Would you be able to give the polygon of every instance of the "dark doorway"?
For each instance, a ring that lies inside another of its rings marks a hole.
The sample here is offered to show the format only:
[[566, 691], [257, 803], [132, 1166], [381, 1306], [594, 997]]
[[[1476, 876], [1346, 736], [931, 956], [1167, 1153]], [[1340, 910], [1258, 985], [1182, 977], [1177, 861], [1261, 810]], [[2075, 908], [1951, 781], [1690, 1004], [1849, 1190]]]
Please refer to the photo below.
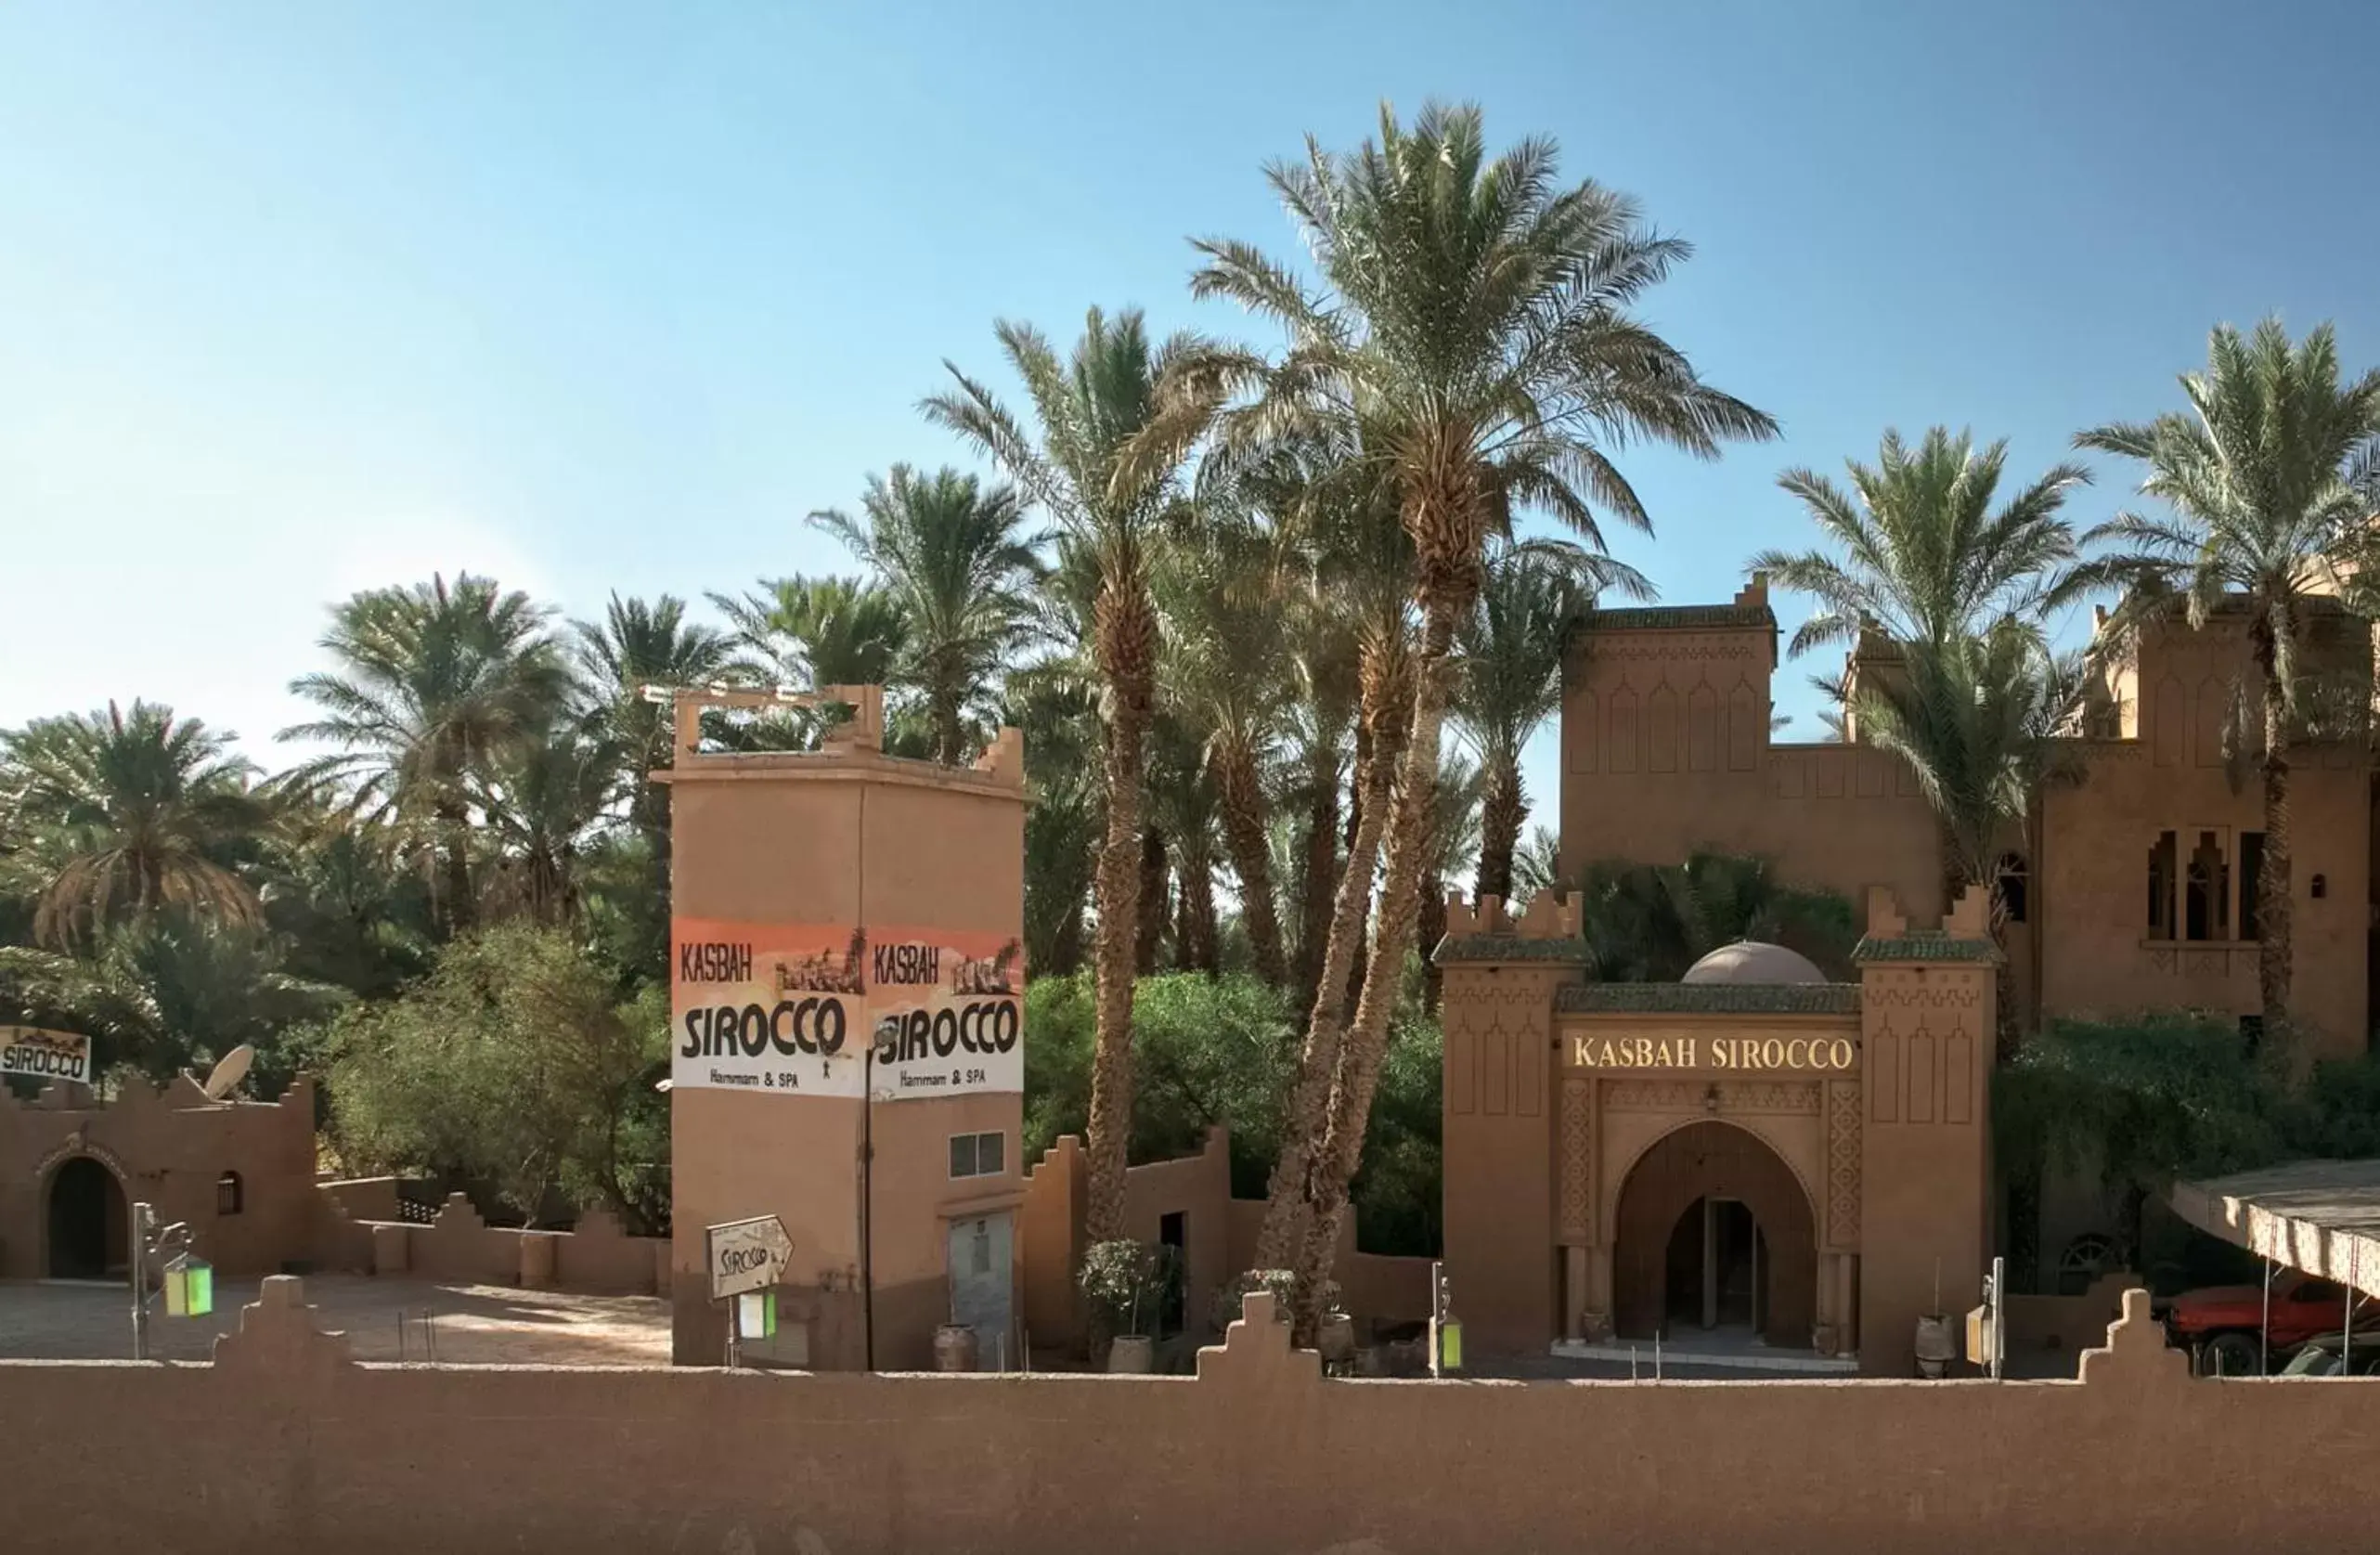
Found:
[[1613, 1326], [1623, 1338], [1649, 1339], [1662, 1330], [1748, 1326], [1774, 1345], [1801, 1349], [1811, 1345], [1817, 1297], [1817, 1251], [1810, 1200], [1792, 1172], [1760, 1138], [1731, 1124], [1712, 1121], [1691, 1123], [1664, 1136], [1636, 1160], [1623, 1184], [1616, 1213]]
[[1762, 1234], [1749, 1206], [1738, 1199], [1705, 1195], [1688, 1206], [1672, 1231], [1664, 1265], [1664, 1316], [1667, 1329], [1759, 1328], [1768, 1310], [1764, 1285], [1769, 1273]]
[[1160, 1216], [1159, 1244], [1164, 1263], [1158, 1331], [1158, 1335], [1180, 1334], [1185, 1328], [1187, 1271], [1186, 1246], [1187, 1212], [1169, 1212]]
[[125, 1276], [129, 1266], [128, 1217], [123, 1195], [112, 1173], [93, 1158], [79, 1156], [65, 1161], [52, 1176], [48, 1207], [48, 1274], [51, 1278], [93, 1279]]

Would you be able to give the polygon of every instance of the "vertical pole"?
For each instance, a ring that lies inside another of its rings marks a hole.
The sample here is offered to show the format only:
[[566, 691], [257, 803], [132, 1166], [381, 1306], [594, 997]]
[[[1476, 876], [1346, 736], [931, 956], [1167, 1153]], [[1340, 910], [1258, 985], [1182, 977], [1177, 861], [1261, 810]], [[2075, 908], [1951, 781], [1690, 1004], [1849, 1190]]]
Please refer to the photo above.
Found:
[[142, 1362], [148, 1358], [148, 1307], [147, 1275], [149, 1241], [155, 1216], [152, 1206], [146, 1202], [134, 1204], [131, 1218], [131, 1246], [132, 1316], [134, 1334], [134, 1358]]
[[2353, 1341], [2352, 1328], [2359, 1291], [2351, 1278], [2344, 1283], [2341, 1364], [2337, 1375], [2343, 1378], [2353, 1376], [2352, 1364]]
[[1442, 1347], [1443, 1288], [1442, 1261], [1432, 1261], [1430, 1267], [1430, 1308], [1429, 1328], [1429, 1369], [1431, 1379], [1436, 1380], [1442, 1378]]
[[2259, 1375], [2270, 1375], [2270, 1327], [2272, 1283], [2277, 1266], [2268, 1254], [2265, 1259], [2266, 1266], [2262, 1287], [2262, 1314], [2260, 1321], [2259, 1357]]
[[1989, 1377], [1996, 1381], [2004, 1380], [2005, 1340], [2005, 1288], [2006, 1273], [2004, 1257], [1995, 1256], [1992, 1262], [1990, 1301], [1987, 1317], [1989, 1325], [1987, 1363]]

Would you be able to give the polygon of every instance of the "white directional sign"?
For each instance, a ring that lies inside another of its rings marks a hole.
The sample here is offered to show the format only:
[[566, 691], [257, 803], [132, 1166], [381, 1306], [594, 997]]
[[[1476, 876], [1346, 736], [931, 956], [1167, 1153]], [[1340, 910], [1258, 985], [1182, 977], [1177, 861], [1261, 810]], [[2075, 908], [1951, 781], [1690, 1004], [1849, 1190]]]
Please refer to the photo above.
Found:
[[724, 1299], [779, 1284], [791, 1258], [793, 1244], [780, 1219], [773, 1215], [706, 1226], [706, 1256], [713, 1299]]

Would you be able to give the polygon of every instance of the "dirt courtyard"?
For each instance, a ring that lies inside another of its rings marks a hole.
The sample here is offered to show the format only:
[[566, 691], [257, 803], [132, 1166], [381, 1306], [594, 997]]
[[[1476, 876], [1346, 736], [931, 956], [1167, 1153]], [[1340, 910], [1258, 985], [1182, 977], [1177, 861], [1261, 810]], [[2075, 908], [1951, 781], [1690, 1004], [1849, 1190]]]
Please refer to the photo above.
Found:
[[[366, 1361], [432, 1360], [444, 1363], [667, 1366], [670, 1347], [669, 1305], [658, 1297], [579, 1295], [489, 1286], [440, 1285], [400, 1279], [318, 1275], [306, 1277], [305, 1295], [323, 1328], [346, 1331], [356, 1359]], [[0, 1282], [0, 1359], [128, 1359], [132, 1345], [129, 1288], [123, 1284], [45, 1282]], [[151, 1307], [150, 1354], [159, 1359], [205, 1361], [216, 1335], [237, 1330], [241, 1307], [257, 1300], [257, 1281], [218, 1281], [212, 1315], [197, 1319], [166, 1316], [161, 1297]]]

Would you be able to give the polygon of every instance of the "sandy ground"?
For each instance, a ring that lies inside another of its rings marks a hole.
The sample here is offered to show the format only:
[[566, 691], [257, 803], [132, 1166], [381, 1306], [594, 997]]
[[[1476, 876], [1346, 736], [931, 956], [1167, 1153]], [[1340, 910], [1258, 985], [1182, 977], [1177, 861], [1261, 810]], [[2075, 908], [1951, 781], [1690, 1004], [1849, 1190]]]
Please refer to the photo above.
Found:
[[[669, 1307], [655, 1297], [601, 1297], [481, 1286], [439, 1285], [399, 1279], [316, 1276], [305, 1279], [305, 1293], [322, 1328], [346, 1331], [357, 1360], [435, 1360], [450, 1363], [666, 1366], [669, 1353]], [[132, 1346], [129, 1289], [125, 1285], [46, 1282], [0, 1282], [0, 1359], [129, 1359]], [[150, 1354], [159, 1359], [205, 1360], [216, 1335], [237, 1329], [240, 1307], [257, 1299], [255, 1281], [226, 1281], [216, 1284], [214, 1314], [199, 1319], [168, 1317], [160, 1300], [152, 1306]]]

